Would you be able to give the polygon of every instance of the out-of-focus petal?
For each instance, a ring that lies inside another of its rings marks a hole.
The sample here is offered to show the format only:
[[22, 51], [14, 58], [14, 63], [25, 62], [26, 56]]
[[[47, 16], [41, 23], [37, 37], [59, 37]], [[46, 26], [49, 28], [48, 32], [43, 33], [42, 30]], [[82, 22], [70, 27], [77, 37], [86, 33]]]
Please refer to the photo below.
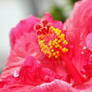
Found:
[[0, 88], [0, 92], [31, 92], [31, 89], [34, 87], [30, 85], [16, 84], [14, 84], [12, 85], [8, 87], [8, 86], [5, 88]]
[[80, 92], [78, 91], [77, 90], [72, 88], [70, 85], [63, 81], [58, 80], [54, 80], [56, 81], [52, 81], [51, 83], [45, 83], [32, 89], [31, 92]]
[[26, 58], [22, 66], [21, 67], [20, 72], [19, 70], [19, 75], [18, 79], [24, 84], [37, 85], [39, 85], [45, 82], [50, 82], [59, 77], [53, 72], [49, 69], [47, 68], [43, 68], [45, 67], [41, 66], [40, 62], [31, 56], [30, 56]]
[[11, 48], [14, 48], [15, 45], [17, 40], [20, 40], [18, 39], [26, 33], [29, 33], [34, 32], [35, 33], [34, 29], [34, 25], [37, 23], [39, 23], [40, 19], [33, 16], [31, 16], [27, 18], [23, 20], [22, 20], [18, 23], [16, 27], [12, 28], [10, 34], [10, 42]]
[[85, 1], [80, 1], [76, 3], [75, 4], [74, 9], [71, 16], [70, 17], [65, 23], [64, 26], [64, 30], [68, 31], [67, 32], [67, 40], [68, 38], [71, 45], [70, 46], [71, 50], [70, 51], [73, 62], [79, 71], [83, 68], [83, 65], [88, 63], [89, 54], [90, 52], [87, 45], [86, 44], [86, 38], [88, 34], [92, 32], [92, 1], [90, 0], [83, 0]]

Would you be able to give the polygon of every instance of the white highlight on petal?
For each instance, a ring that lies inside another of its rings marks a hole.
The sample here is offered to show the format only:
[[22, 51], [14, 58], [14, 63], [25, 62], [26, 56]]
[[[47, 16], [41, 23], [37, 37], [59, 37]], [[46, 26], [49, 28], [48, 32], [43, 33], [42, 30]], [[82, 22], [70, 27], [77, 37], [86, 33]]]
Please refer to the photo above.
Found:
[[89, 60], [92, 64], [92, 53], [89, 57]]
[[81, 53], [82, 54], [84, 54], [83, 50]]
[[18, 77], [20, 75], [16, 72], [18, 71], [14, 71], [14, 75], [13, 73], [14, 77]]
[[86, 44], [88, 49], [92, 51], [92, 33], [89, 33], [86, 38]]
[[35, 52], [30, 56], [36, 56], [38, 54]]
[[85, 45], [83, 48], [84, 50], [88, 48], [86, 47]]

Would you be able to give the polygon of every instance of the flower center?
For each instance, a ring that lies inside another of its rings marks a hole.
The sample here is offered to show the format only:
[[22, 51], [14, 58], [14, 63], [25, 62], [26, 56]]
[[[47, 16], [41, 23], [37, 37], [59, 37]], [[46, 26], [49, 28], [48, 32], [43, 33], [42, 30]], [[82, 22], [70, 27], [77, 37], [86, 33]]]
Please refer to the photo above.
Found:
[[50, 58], [52, 57], [56, 58], [56, 59], [64, 53], [68, 52], [68, 43], [66, 39], [65, 34], [63, 31], [58, 29], [59, 28], [55, 28], [50, 24], [49, 24], [47, 20], [46, 21], [45, 19], [41, 21], [41, 24], [36, 24], [35, 27], [36, 31], [37, 29], [38, 41], [38, 42], [40, 46], [42, 52]]

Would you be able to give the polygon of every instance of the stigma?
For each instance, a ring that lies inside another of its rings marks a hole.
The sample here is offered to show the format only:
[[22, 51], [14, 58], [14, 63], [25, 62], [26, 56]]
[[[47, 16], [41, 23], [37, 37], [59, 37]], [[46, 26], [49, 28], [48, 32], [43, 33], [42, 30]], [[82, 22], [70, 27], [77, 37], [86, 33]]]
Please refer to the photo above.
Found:
[[54, 57], [56, 59], [63, 54], [68, 52], [69, 51], [68, 46], [68, 41], [66, 40], [66, 36], [64, 32], [61, 30], [57, 28], [53, 28], [55, 27], [53, 26], [49, 23], [48, 22], [46, 19], [42, 19], [40, 24], [36, 24], [35, 26], [36, 32], [37, 30], [38, 42], [42, 53], [43, 52], [46, 56], [47, 54], [48, 58], [50, 58]]

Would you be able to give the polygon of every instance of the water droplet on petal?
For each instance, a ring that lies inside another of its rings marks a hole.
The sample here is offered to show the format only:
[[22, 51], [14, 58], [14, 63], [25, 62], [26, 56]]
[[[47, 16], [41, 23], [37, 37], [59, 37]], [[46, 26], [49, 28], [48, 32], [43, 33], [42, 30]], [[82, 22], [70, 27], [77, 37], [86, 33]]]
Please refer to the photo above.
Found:
[[81, 70], [82, 75], [83, 74], [85, 74], [85, 72], [86, 72], [84, 68]]
[[72, 79], [70, 81], [72, 82], [70, 82], [72, 86], [74, 84], [74, 80]]
[[35, 52], [30, 56], [36, 56], [38, 54]]
[[81, 75], [86, 79], [88, 77], [84, 74], [85, 75]]
[[16, 77], [20, 76], [19, 75], [15, 70], [13, 76]]
[[83, 50], [81, 53], [82, 54], [84, 54]]
[[45, 81], [49, 81], [49, 76], [47, 75], [44, 77]]
[[92, 53], [89, 57], [89, 62], [92, 62]]
[[84, 50], [88, 48], [86, 47], [85, 45], [83, 48]]
[[92, 33], [89, 33], [86, 38], [86, 44], [88, 49], [92, 51]]

